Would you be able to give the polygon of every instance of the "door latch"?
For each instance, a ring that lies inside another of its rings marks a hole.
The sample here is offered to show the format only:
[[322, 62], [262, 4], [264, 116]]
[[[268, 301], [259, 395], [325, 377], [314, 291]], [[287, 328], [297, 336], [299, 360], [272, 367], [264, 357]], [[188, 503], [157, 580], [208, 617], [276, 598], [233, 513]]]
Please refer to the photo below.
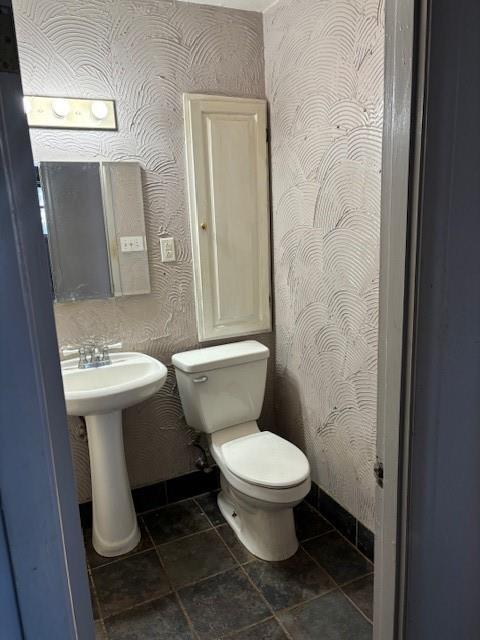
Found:
[[384, 482], [384, 466], [383, 462], [381, 462], [378, 456], [375, 464], [374, 467], [374, 474], [377, 484], [382, 488], [383, 488]]

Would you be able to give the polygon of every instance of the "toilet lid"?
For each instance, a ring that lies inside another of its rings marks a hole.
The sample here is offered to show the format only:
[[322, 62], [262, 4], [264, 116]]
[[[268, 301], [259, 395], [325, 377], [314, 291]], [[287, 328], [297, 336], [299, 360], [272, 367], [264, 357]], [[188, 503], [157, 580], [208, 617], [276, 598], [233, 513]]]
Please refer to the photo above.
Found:
[[310, 471], [308, 460], [301, 450], [291, 443], [276, 435], [267, 431], [239, 438], [225, 443], [221, 448], [224, 461], [228, 469], [239, 478], [249, 483], [270, 488], [286, 488], [298, 485], [309, 477]]

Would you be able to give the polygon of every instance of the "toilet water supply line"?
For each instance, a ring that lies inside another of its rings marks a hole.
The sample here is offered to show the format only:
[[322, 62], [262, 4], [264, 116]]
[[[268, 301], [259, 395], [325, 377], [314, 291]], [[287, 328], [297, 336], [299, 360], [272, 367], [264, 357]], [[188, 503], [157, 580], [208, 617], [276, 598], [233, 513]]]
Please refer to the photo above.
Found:
[[211, 473], [213, 470], [213, 465], [209, 462], [209, 458], [205, 449], [200, 442], [202, 437], [202, 434], [189, 427], [186, 422], [183, 415], [183, 422], [190, 437], [189, 445], [196, 448], [200, 451], [200, 456], [195, 460], [195, 465], [198, 469], [207, 474]]

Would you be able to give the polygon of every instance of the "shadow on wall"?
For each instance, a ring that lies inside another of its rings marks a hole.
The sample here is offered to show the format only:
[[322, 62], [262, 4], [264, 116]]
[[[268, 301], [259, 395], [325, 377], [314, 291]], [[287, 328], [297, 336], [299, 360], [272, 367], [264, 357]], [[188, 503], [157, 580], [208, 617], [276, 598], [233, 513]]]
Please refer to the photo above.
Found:
[[[292, 376], [287, 371], [281, 374], [277, 371], [275, 377], [275, 393], [274, 400], [275, 416], [278, 418], [275, 423], [275, 432], [286, 439], [293, 443], [303, 451], [308, 454], [308, 450], [305, 435], [302, 397], [299, 390], [299, 381]], [[280, 401], [281, 398], [288, 399]]]

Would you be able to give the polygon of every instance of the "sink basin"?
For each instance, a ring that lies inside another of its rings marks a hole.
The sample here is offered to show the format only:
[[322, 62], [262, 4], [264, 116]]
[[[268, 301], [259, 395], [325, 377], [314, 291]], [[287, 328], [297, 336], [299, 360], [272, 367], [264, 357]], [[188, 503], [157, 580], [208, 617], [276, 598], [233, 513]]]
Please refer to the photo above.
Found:
[[67, 411], [68, 415], [75, 416], [83, 416], [103, 414], [127, 408], [149, 398], [163, 386], [167, 375], [167, 369], [162, 363], [149, 356], [139, 353], [117, 353], [111, 355], [112, 364], [103, 367], [88, 369], [78, 369], [78, 358], [62, 361], [62, 372]]
[[163, 364], [151, 357], [140, 353], [115, 353], [110, 356], [111, 364], [96, 368], [78, 369], [78, 358], [63, 361], [61, 365], [67, 413], [72, 416], [84, 416], [87, 428], [92, 488], [93, 525], [92, 530], [92, 544], [98, 554], [108, 557], [114, 557], [131, 551], [139, 543], [140, 533], [133, 503], [125, 458], [122, 423], [122, 410], [147, 399], [161, 389], [167, 377], [167, 369]]

